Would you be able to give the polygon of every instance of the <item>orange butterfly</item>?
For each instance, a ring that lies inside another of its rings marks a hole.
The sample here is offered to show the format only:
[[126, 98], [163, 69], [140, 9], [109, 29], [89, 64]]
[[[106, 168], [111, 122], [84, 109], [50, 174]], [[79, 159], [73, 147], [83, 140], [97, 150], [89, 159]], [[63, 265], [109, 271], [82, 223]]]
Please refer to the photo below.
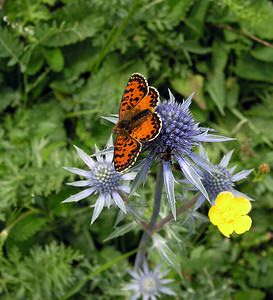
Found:
[[142, 143], [150, 141], [156, 138], [160, 132], [162, 126], [162, 122], [160, 116], [155, 111], [159, 101], [159, 92], [153, 87], [148, 86], [148, 83], [143, 75], [135, 73], [130, 77], [122, 97], [119, 114], [119, 118], [118, 122], [112, 131], [117, 134], [117, 136], [114, 147], [114, 164], [116, 171], [124, 171], [134, 164], [142, 148]]

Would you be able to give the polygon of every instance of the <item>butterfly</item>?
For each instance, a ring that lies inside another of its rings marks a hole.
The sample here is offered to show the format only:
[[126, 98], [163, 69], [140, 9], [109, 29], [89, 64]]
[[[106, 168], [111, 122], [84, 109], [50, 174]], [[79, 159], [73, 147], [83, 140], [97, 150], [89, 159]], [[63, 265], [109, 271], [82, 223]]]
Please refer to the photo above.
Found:
[[119, 114], [119, 119], [113, 130], [113, 132], [117, 135], [114, 146], [114, 164], [116, 171], [120, 172], [125, 170], [134, 164], [142, 148], [142, 143], [150, 141], [156, 138], [160, 132], [162, 125], [161, 117], [155, 112], [155, 110], [159, 102], [159, 93], [154, 87], [148, 86], [147, 81], [143, 75], [134, 72], [129, 79], [121, 100]]

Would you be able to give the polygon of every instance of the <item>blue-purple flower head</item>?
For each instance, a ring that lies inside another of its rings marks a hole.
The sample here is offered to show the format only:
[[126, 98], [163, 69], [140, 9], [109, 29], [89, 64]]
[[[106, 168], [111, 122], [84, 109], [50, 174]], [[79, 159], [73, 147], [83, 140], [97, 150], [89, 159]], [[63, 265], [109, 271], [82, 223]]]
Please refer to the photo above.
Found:
[[126, 285], [124, 289], [131, 293], [130, 300], [144, 299], [142, 300], [155, 300], [163, 294], [171, 296], [175, 296], [175, 293], [169, 288], [165, 286], [174, 280], [170, 279], [163, 278], [167, 275], [168, 271], [161, 271], [158, 265], [153, 271], [149, 270], [147, 263], [145, 262], [143, 266], [143, 270], [134, 271], [130, 271], [132, 278], [131, 282]]
[[158, 137], [146, 145], [149, 152], [148, 156], [142, 165], [140, 170], [133, 185], [134, 188], [144, 181], [151, 165], [154, 160], [160, 161], [163, 165], [164, 182], [168, 201], [171, 207], [172, 212], [175, 218], [176, 212], [174, 189], [174, 179], [171, 168], [173, 163], [177, 161], [186, 179], [201, 192], [205, 198], [209, 199], [208, 194], [202, 182], [201, 177], [197, 169], [200, 168], [209, 172], [219, 172], [212, 164], [201, 156], [193, 152], [194, 148], [204, 142], [220, 142], [232, 140], [231, 138], [211, 134], [211, 129], [200, 127], [193, 117], [189, 109], [192, 99], [193, 94], [182, 103], [176, 102], [174, 97], [169, 90], [169, 101], [164, 101], [158, 106], [157, 111], [162, 120], [162, 128]]
[[101, 212], [104, 206], [110, 207], [112, 205], [116, 205], [126, 214], [126, 207], [123, 198], [123, 196], [130, 193], [130, 187], [124, 181], [129, 181], [134, 179], [135, 173], [131, 172], [123, 173], [123, 174], [116, 171], [113, 164], [113, 145], [112, 136], [108, 141], [106, 150], [101, 152], [97, 147], [93, 158], [79, 148], [75, 146], [78, 155], [90, 169], [86, 170], [72, 167], [65, 167], [65, 169], [75, 174], [85, 178], [85, 180], [74, 181], [66, 184], [77, 187], [85, 187], [86, 189], [64, 200], [63, 203], [72, 202], [77, 202], [94, 194], [98, 194], [98, 197], [94, 206], [94, 210], [91, 222], [91, 224], [95, 221]]
[[182, 155], [188, 155], [192, 152], [192, 148], [199, 144], [199, 135], [203, 133], [204, 129], [200, 128], [194, 119], [191, 113], [188, 109], [191, 103], [192, 94], [184, 103], [180, 104], [174, 101], [174, 98], [170, 91], [170, 101], [164, 101], [158, 106], [157, 111], [161, 117], [162, 121], [162, 127], [161, 131], [159, 135], [154, 142], [150, 143], [151, 150], [155, 153], [160, 157], [165, 160], [171, 160], [172, 156], [176, 153], [180, 153]]
[[[233, 153], [233, 150], [225, 154], [221, 160], [219, 164], [213, 165], [219, 172], [217, 173], [213, 172], [209, 172], [205, 170], [198, 170], [199, 173], [202, 179], [202, 182], [212, 202], [214, 202], [218, 194], [224, 191], [229, 191], [238, 196], [242, 196], [247, 198], [252, 199], [246, 195], [238, 191], [234, 187], [236, 182], [240, 180], [244, 179], [253, 171], [252, 169], [248, 170], [244, 170], [240, 172], [234, 174], [236, 167], [227, 168]], [[200, 146], [200, 156], [204, 158], [205, 160], [209, 161], [207, 154], [202, 146]], [[205, 199], [202, 194], [199, 198], [197, 206], [200, 206]], [[191, 183], [184, 179], [183, 183]]]

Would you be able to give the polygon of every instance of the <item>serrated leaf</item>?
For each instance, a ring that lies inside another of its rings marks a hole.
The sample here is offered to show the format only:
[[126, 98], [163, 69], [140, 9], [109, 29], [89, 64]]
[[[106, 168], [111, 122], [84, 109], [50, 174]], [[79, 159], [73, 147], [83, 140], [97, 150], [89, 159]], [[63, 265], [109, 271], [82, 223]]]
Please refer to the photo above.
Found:
[[14, 106], [15, 104], [20, 102], [21, 95], [19, 91], [17, 90], [12, 89], [8, 87], [0, 87], [1, 91], [0, 111], [1, 112], [5, 110], [8, 106]]
[[42, 216], [34, 215], [30, 215], [24, 218], [15, 225], [10, 232], [9, 237], [16, 241], [24, 241], [26, 240], [35, 234], [44, 226], [47, 221], [46, 219], [41, 217]]
[[29, 0], [14, 0], [10, 1], [6, 1], [5, 5], [5, 9], [8, 11], [9, 19], [10, 21], [21, 22], [24, 24], [31, 22], [32, 24], [42, 20], [49, 20], [52, 16], [47, 6], [43, 4], [43, 1]]
[[40, 44], [44, 46], [51, 47], [60, 47], [76, 43], [77, 42], [85, 40], [87, 38], [94, 36], [104, 23], [104, 19], [99, 16], [95, 17], [91, 16], [89, 17], [78, 21], [74, 23], [68, 23], [64, 22], [58, 25], [58, 24], [49, 25], [45, 24], [37, 28], [36, 35], [39, 40]]
[[20, 62], [20, 57], [22, 56], [24, 49], [23, 50], [23, 45], [16, 36], [6, 29], [5, 29], [0, 26], [0, 57], [6, 58], [10, 58], [9, 63], [10, 66]]

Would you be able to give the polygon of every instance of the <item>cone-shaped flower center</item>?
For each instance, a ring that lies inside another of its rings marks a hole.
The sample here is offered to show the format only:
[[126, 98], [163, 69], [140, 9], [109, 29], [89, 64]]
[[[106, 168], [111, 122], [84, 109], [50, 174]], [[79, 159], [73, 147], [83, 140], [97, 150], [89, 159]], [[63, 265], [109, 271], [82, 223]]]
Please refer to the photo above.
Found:
[[94, 171], [93, 172], [94, 178], [92, 178], [93, 185], [95, 185], [97, 189], [98, 190], [102, 193], [109, 193], [113, 191], [118, 187], [121, 176], [118, 172], [116, 172], [112, 164], [104, 163], [98, 163]]
[[149, 276], [144, 277], [142, 282], [142, 286], [143, 292], [147, 294], [154, 295], [156, 293], [157, 289], [157, 283], [155, 279], [156, 278], [152, 278], [154, 277], [147, 275]]
[[220, 193], [223, 191], [230, 190], [233, 186], [232, 177], [228, 170], [226, 168], [219, 166], [214, 166], [222, 173], [214, 173], [212, 174], [206, 171], [204, 172], [204, 176], [202, 180], [202, 182], [210, 197], [213, 199]]
[[157, 111], [161, 117], [162, 121], [162, 127], [161, 132], [157, 138], [151, 143], [152, 148], [160, 157], [167, 152], [169, 152], [170, 156], [176, 152], [179, 152], [185, 154], [190, 154], [192, 147], [198, 144], [196, 136], [202, 132], [193, 118], [189, 110], [184, 108], [181, 104], [174, 102], [166, 101], [158, 106]]
[[129, 284], [125, 286], [125, 289], [131, 292], [131, 299], [149, 299], [153, 300], [157, 299], [163, 294], [174, 296], [176, 294], [170, 289], [165, 285], [173, 281], [172, 279], [167, 279], [163, 277], [169, 272], [161, 272], [158, 265], [153, 271], [149, 271], [147, 263], [144, 263], [143, 270], [133, 271], [130, 272], [133, 278]]

